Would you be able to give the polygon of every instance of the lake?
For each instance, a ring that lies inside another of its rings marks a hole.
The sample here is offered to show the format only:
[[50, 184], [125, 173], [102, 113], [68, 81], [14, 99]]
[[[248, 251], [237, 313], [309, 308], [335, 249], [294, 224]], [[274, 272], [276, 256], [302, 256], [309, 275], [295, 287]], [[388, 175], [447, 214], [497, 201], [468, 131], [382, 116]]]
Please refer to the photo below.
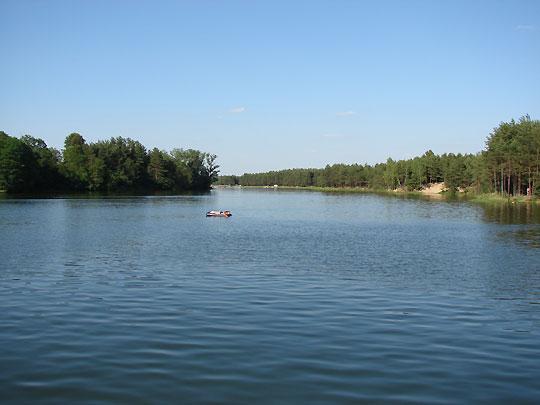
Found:
[[[0, 199], [0, 397], [3, 402], [77, 402], [153, 403], [312, 404], [377, 402], [416, 403], [511, 402], [536, 403], [540, 401], [540, 207], [527, 205], [478, 206], [464, 201], [451, 202], [364, 194], [326, 194], [318, 192], [226, 189], [193, 196], [26, 199]], [[205, 218], [206, 210], [230, 209], [232, 218]]]

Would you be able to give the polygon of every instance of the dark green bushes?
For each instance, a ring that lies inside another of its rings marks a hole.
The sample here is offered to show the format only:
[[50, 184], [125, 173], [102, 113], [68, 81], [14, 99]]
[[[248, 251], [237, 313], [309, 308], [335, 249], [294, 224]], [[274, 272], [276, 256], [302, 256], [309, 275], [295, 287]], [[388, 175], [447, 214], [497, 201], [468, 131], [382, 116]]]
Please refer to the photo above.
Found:
[[211, 184], [217, 177], [218, 167], [215, 163], [216, 156], [195, 150], [175, 149], [169, 153], [155, 148], [149, 152], [140, 142], [127, 138], [119, 137], [104, 141], [88, 144], [80, 134], [72, 133], [66, 138], [63, 152], [48, 147], [43, 140], [26, 135], [17, 140], [0, 131], [0, 190], [10, 192], [91, 191], [107, 192], [165, 190], [175, 191], [194, 190], [208, 190]]

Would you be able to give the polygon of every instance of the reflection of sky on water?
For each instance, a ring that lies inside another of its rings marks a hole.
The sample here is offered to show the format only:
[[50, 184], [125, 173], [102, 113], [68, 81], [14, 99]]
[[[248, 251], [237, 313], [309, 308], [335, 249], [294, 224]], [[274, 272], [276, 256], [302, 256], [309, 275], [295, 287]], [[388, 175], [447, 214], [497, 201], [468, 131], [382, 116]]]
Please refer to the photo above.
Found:
[[[56, 388], [68, 381], [69, 393], [90, 387], [123, 385], [128, 395], [144, 396], [167, 375], [179, 378], [174, 397], [187, 397], [181, 389], [195, 381], [225, 381], [228, 388], [233, 375], [239, 392], [261, 393], [249, 384], [259, 378], [263, 385], [274, 375], [284, 375], [284, 381], [298, 379], [286, 394], [294, 393], [300, 383], [318, 382], [305, 392], [362, 391], [358, 376], [363, 367], [381, 378], [380, 393], [386, 393], [389, 385], [425, 382], [417, 391], [456, 387], [455, 398], [500, 402], [506, 392], [524, 392], [521, 403], [538, 397], [540, 312], [540, 281], [538, 240], [540, 224], [537, 206], [511, 205], [484, 206], [462, 200], [446, 201], [372, 195], [263, 190], [221, 190], [198, 196], [0, 200], [0, 255], [3, 268], [0, 272], [0, 341], [0, 361], [13, 360], [3, 378], [16, 388], [21, 380]], [[205, 218], [209, 209], [231, 209], [233, 218]], [[342, 372], [339, 387], [333, 387], [327, 376]], [[97, 370], [95, 378], [84, 374], [90, 363]], [[448, 398], [448, 392], [435, 391], [436, 398]], [[130, 372], [140, 369], [144, 375], [137, 379]], [[113, 366], [98, 359], [113, 359]], [[291, 359], [303, 367], [291, 367]], [[164, 392], [160, 402], [170, 401]], [[374, 388], [370, 379], [365, 389]], [[480, 396], [466, 398], [473, 391]], [[474, 390], [465, 384], [474, 381]]]

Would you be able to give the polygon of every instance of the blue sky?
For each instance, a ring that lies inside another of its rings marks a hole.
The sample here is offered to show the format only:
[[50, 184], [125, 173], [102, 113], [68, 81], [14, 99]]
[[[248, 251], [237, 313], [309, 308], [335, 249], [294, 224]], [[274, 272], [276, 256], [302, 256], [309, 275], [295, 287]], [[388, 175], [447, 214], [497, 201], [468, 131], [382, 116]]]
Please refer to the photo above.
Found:
[[89, 141], [121, 136], [137, 139], [146, 146], [167, 149], [175, 147], [196, 148], [217, 154], [223, 175], [295, 167], [322, 167], [328, 163], [347, 162], [370, 163], [416, 156], [431, 148], [435, 152], [477, 152], [483, 148], [486, 136], [499, 122], [527, 114], [540, 119], [540, 1], [217, 1], [48, 1], [0, 0], [0, 52], [0, 83], [3, 95], [0, 101], [0, 129], [16, 137], [27, 133], [42, 138], [51, 146], [61, 148], [66, 135], [77, 130]]

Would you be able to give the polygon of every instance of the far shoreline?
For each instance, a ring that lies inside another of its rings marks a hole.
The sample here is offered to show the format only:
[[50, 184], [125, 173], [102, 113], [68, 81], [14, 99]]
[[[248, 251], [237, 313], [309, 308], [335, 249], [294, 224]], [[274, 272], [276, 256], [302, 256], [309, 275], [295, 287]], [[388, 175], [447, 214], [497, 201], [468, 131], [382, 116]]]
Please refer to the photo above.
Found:
[[483, 204], [540, 204], [540, 199], [534, 197], [520, 196], [506, 196], [495, 193], [475, 193], [472, 191], [465, 190], [453, 192], [447, 191], [434, 192], [429, 189], [411, 191], [400, 189], [393, 190], [379, 189], [373, 189], [362, 187], [330, 187], [308, 186], [273, 186], [213, 185], [212, 187], [218, 189], [254, 189], [275, 190], [298, 191], [305, 191], [342, 194], [374, 194], [386, 196], [411, 197], [421, 198], [427, 200], [450, 201], [465, 201]]
[[210, 190], [163, 191], [128, 191], [130, 190], [103, 192], [60, 192], [10, 193], [0, 189], [0, 199], [70, 199], [83, 198], [96, 199], [140, 197], [148, 197], [187, 196], [204, 195], [210, 193], [212, 189], [238, 189], [284, 191], [295, 191], [318, 192], [332, 194], [372, 194], [391, 197], [401, 197], [422, 199], [428, 201], [443, 201], [448, 202], [463, 201], [481, 204], [531, 204], [540, 205], [540, 199], [536, 197], [518, 196], [506, 196], [495, 193], [478, 193], [468, 190], [462, 190], [454, 192], [446, 190], [435, 192], [429, 187], [423, 190], [417, 190], [411, 191], [402, 189], [390, 190], [359, 187], [330, 187], [308, 186], [261, 186], [221, 185], [213, 184]]

